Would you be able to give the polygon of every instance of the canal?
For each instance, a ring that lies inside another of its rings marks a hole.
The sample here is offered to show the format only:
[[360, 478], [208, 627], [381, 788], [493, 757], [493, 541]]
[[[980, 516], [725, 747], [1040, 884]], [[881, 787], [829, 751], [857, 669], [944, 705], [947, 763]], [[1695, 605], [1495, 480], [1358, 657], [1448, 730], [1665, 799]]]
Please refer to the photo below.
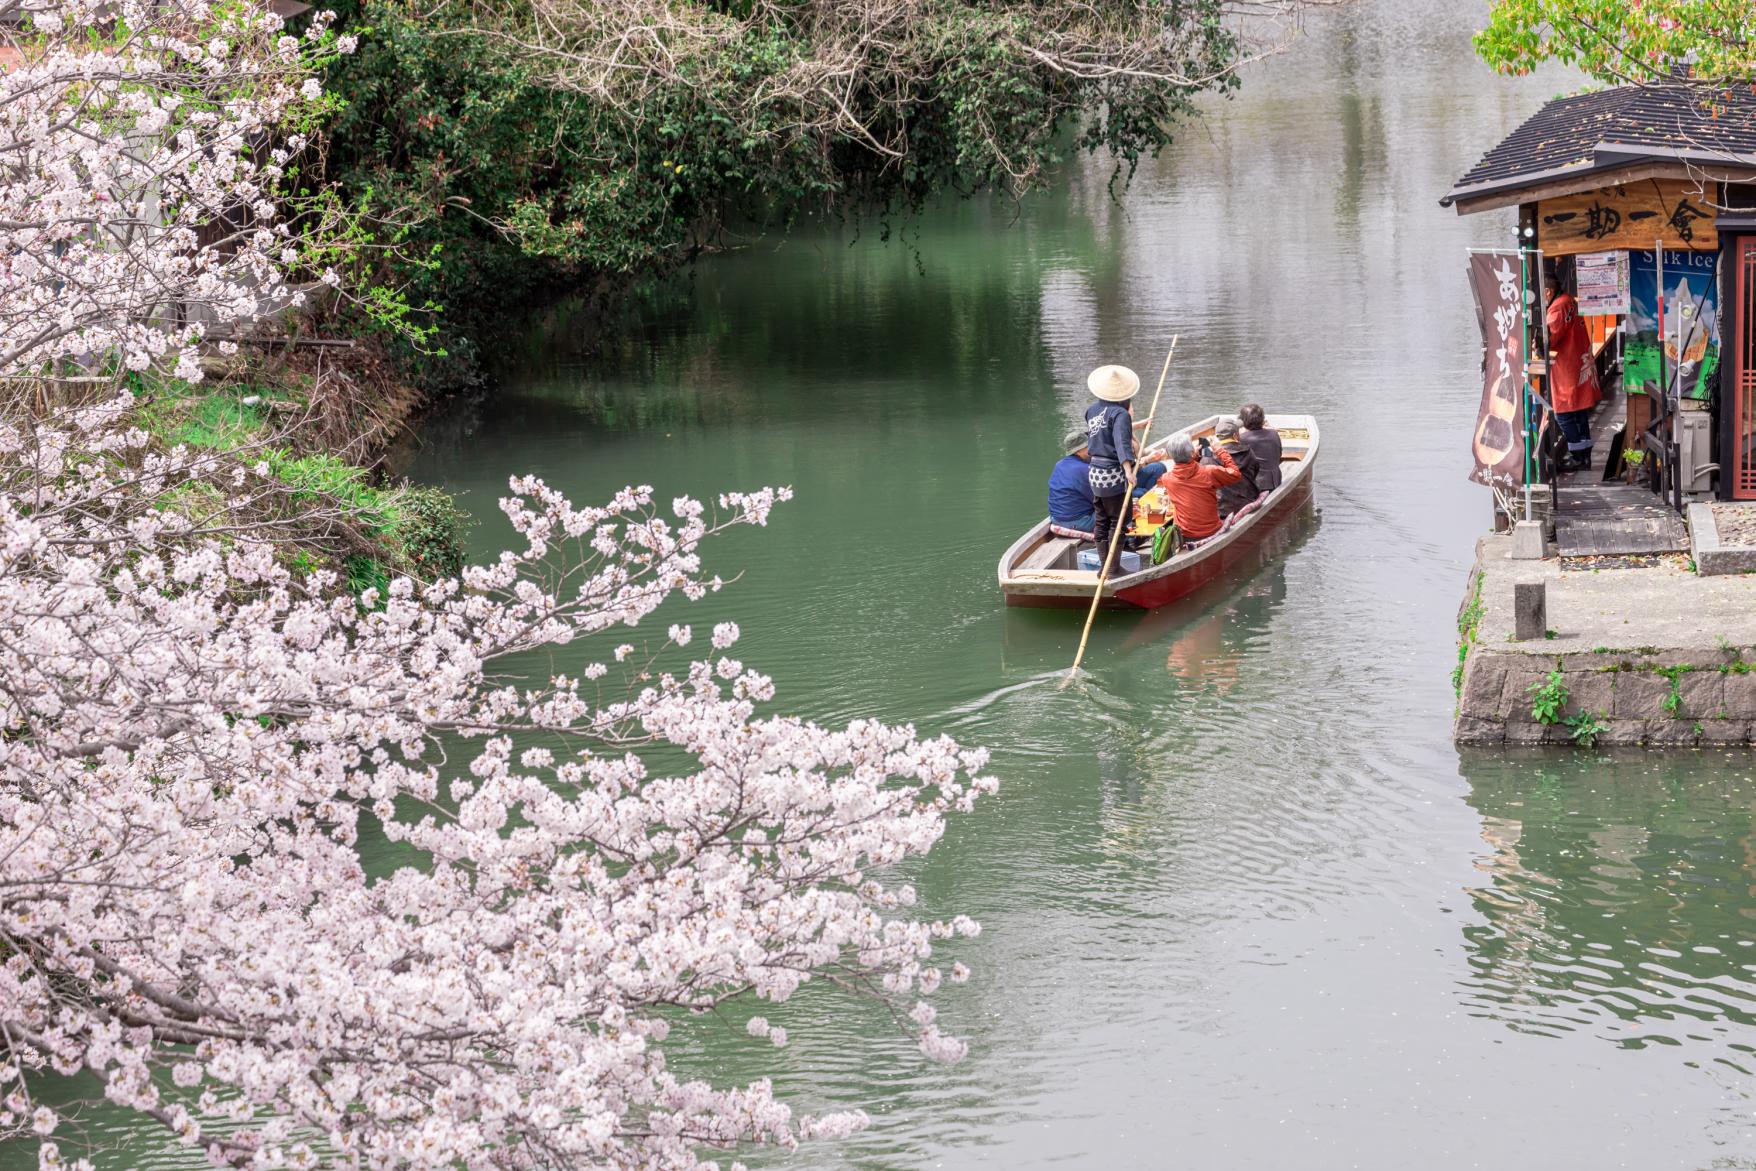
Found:
[[[1113, 201], [1105, 164], [1087, 160], [1040, 200], [952, 203], [894, 231], [838, 224], [714, 256], [606, 344], [564, 305], [541, 319], [507, 356], [503, 393], [435, 424], [414, 471], [487, 512], [512, 471], [533, 471], [584, 500], [642, 481], [668, 495], [785, 482], [798, 493], [765, 531], [741, 533], [711, 556], [744, 576], [719, 605], [744, 625], [743, 655], [777, 677], [783, 707], [826, 722], [876, 714], [993, 747], [1001, 797], [954, 828], [921, 876], [932, 908], [973, 913], [987, 928], [967, 953], [977, 975], [942, 1010], [973, 1044], [956, 1068], [926, 1066], [883, 1021], [832, 1000], [797, 1005], [779, 1088], [812, 1105], [865, 1105], [876, 1122], [855, 1144], [799, 1156], [794, 1166], [882, 1168], [1679, 1168], [1756, 1165], [1751, 1045], [1756, 1043], [1756, 837], [1748, 756], [1461, 758], [1449, 742], [1457, 602], [1489, 502], [1466, 478], [1479, 349], [1462, 272], [1465, 247], [1507, 240], [1512, 213], [1459, 219], [1436, 201], [1485, 148], [1575, 77], [1498, 80], [1469, 53], [1484, 5], [1379, 0], [1315, 24], [1302, 46], [1257, 71]], [[1174, 417], [1191, 418], [1246, 402], [1319, 415], [1325, 428], [1316, 513], [1285, 558], [1173, 612], [1102, 620], [1083, 688], [1055, 688], [1079, 635], [1076, 616], [1003, 610], [993, 580], [998, 553], [1044, 510], [1042, 485], [1093, 365], [1122, 361], [1153, 377], [1172, 332], [1184, 337], [1165, 396]], [[720, 1077], [752, 1074], [731, 1034], [697, 1056]], [[489, 523], [476, 536], [485, 552], [506, 534]]]
[[[932, 1066], [873, 1011], [811, 994], [786, 1010], [792, 1045], [764, 1056], [733, 1028], [699, 1030], [683, 1060], [728, 1080], [776, 1063], [777, 1090], [804, 1107], [866, 1107], [874, 1125], [855, 1141], [761, 1163], [802, 1168], [1318, 1168], [1675, 1169], [1756, 1166], [1756, 784], [1747, 754], [1462, 756], [1450, 743], [1456, 607], [1488, 499], [1467, 480], [1478, 348], [1462, 268], [1466, 246], [1506, 242], [1511, 213], [1459, 219], [1436, 201], [1482, 151], [1574, 77], [1498, 80], [1469, 53], [1483, 3], [1375, 0], [1313, 24], [1303, 44], [1261, 68], [1113, 200], [1108, 166], [1086, 159], [1040, 199], [954, 202], [906, 223], [818, 226], [714, 255], [602, 337], [579, 307], [559, 304], [503, 346], [498, 393], [433, 419], [411, 471], [456, 491], [483, 520], [472, 541], [486, 555], [509, 534], [493, 509], [510, 473], [534, 472], [585, 502], [637, 481], [670, 495], [789, 483], [798, 495], [764, 529], [738, 532], [708, 551], [712, 566], [740, 579], [696, 619], [738, 619], [743, 658], [777, 678], [780, 707], [828, 723], [875, 715], [992, 747], [1001, 795], [955, 825], [919, 875], [928, 909], [973, 914], [986, 930], [961, 950], [975, 977], [942, 995], [941, 1019], [972, 1042], [962, 1065]], [[1317, 508], [1284, 557], [1168, 613], [1102, 616], [1080, 687], [1056, 687], [1078, 639], [1078, 616], [1004, 610], [994, 583], [996, 557], [1043, 509], [1043, 484], [1094, 364], [1123, 361], [1153, 378], [1173, 331], [1184, 337], [1164, 398], [1177, 419], [1258, 403], [1322, 418]], [[180, 1167], [141, 1153], [125, 1128], [106, 1167]]]

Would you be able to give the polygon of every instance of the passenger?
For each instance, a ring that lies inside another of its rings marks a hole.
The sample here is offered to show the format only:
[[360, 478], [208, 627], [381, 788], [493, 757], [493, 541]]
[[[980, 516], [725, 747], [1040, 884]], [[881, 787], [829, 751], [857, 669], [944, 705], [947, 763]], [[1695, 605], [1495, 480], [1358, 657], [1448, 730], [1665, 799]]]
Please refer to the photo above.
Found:
[[1545, 290], [1549, 298], [1545, 320], [1552, 357], [1550, 379], [1555, 417], [1567, 445], [1567, 455], [1557, 469], [1564, 472], [1590, 469], [1592, 463], [1593, 445], [1590, 424], [1592, 410], [1602, 399], [1589, 330], [1579, 314], [1576, 299], [1560, 287], [1551, 275]]
[[1201, 464], [1197, 458], [1195, 444], [1184, 434], [1171, 438], [1168, 452], [1173, 465], [1166, 482], [1178, 530], [1185, 539], [1200, 540], [1217, 533], [1221, 525], [1218, 504], [1217, 490], [1240, 481], [1243, 477], [1228, 451], [1212, 449], [1205, 437], [1200, 441], [1202, 454], [1212, 451], [1217, 463], [1212, 465]]
[[1220, 422], [1215, 429], [1215, 452], [1223, 452], [1230, 455], [1241, 476], [1237, 483], [1220, 488], [1218, 494], [1218, 506], [1221, 519], [1226, 519], [1265, 493], [1258, 483], [1261, 466], [1251, 449], [1238, 438], [1239, 426], [1236, 420], [1227, 419]]
[[[1093, 540], [1095, 530], [1094, 506], [1088, 470], [1089, 451], [1087, 431], [1078, 428], [1065, 437], [1066, 455], [1053, 467], [1049, 481], [1048, 505], [1051, 529], [1056, 535], [1083, 540]], [[1163, 462], [1150, 462], [1140, 466], [1133, 495], [1138, 498], [1154, 487], [1167, 468]]]
[[1088, 477], [1093, 499], [1093, 538], [1106, 557], [1112, 548], [1120, 548], [1120, 543], [1112, 544], [1112, 535], [1120, 523], [1123, 537], [1131, 520], [1128, 488], [1135, 473], [1134, 425], [1129, 404], [1139, 390], [1139, 377], [1130, 369], [1117, 365], [1106, 365], [1091, 372], [1086, 383], [1097, 401], [1088, 406], [1085, 417], [1088, 440]]
[[1066, 455], [1055, 464], [1048, 481], [1048, 508], [1051, 530], [1061, 537], [1090, 540], [1094, 532], [1093, 499], [1089, 481], [1087, 435], [1082, 429], [1069, 433], [1066, 438]]
[[1256, 484], [1263, 493], [1271, 492], [1280, 486], [1282, 479], [1282, 464], [1283, 448], [1279, 432], [1265, 427], [1265, 416], [1262, 408], [1254, 403], [1246, 403], [1239, 411], [1240, 429], [1238, 439], [1251, 449], [1259, 464]]

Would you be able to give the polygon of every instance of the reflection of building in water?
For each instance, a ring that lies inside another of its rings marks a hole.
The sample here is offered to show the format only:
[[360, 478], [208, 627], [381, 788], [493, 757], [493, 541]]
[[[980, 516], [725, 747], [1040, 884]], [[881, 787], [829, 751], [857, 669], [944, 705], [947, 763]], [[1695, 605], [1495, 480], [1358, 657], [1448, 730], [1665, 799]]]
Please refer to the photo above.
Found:
[[1721, 1058], [1744, 1070], [1756, 1039], [1756, 905], [1756, 782], [1738, 778], [1671, 786], [1650, 761], [1598, 763], [1565, 769], [1483, 757], [1464, 760], [1487, 851], [1478, 863], [1484, 882], [1468, 892], [1481, 919], [1465, 928], [1470, 975], [1460, 983], [1470, 1008], [1517, 1030], [1544, 1033], [1586, 1030], [1635, 1048], [1652, 1041], [1723, 1043]]

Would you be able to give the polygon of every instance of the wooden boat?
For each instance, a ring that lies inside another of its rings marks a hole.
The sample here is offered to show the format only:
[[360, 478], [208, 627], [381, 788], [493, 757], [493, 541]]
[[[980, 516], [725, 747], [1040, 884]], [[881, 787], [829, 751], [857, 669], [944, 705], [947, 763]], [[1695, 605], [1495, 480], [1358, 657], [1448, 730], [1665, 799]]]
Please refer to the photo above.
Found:
[[[1159, 608], [1185, 597], [1236, 565], [1257, 556], [1282, 526], [1309, 506], [1313, 495], [1313, 468], [1321, 438], [1318, 423], [1312, 415], [1268, 415], [1266, 425], [1281, 432], [1283, 442], [1282, 485], [1216, 536], [1190, 545], [1161, 564], [1127, 574], [1115, 573], [1106, 584], [1102, 604], [1110, 608]], [[1076, 550], [1092, 545], [1051, 534], [1046, 518], [1012, 544], [998, 562], [999, 585], [1008, 605], [1076, 608], [1089, 606], [1099, 580], [1096, 572], [1076, 568]], [[1175, 432], [1195, 439], [1211, 435], [1223, 416], [1213, 416]]]

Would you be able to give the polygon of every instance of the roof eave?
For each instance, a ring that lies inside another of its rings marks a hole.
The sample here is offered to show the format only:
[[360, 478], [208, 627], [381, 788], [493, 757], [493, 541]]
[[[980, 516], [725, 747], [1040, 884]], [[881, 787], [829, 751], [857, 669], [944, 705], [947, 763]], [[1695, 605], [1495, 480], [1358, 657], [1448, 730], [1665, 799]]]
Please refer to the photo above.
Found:
[[1706, 149], [1697, 147], [1674, 148], [1605, 142], [1600, 142], [1594, 149], [1594, 159], [1615, 164], [1629, 164], [1654, 159], [1664, 159], [1702, 167], [1725, 167], [1756, 168], [1756, 154]]
[[[1594, 159], [1557, 168], [1509, 177], [1471, 185], [1455, 187], [1438, 201], [1442, 207], [1458, 206], [1459, 214], [1469, 214], [1473, 211], [1488, 209], [1478, 206], [1481, 200], [1576, 175], [1583, 176], [1606, 169]], [[1494, 203], [1495, 208], [1505, 203]]]
[[[1550, 199], [1622, 183], [1652, 178], [1691, 178], [1745, 181], [1756, 176], [1756, 155], [1735, 155], [1728, 153], [1712, 155], [1672, 152], [1610, 148], [1595, 152], [1593, 163], [1557, 168], [1454, 189], [1440, 201], [1442, 206], [1454, 206], [1460, 216], [1501, 208], [1537, 199]], [[1710, 165], [1714, 174], [1702, 174]]]

